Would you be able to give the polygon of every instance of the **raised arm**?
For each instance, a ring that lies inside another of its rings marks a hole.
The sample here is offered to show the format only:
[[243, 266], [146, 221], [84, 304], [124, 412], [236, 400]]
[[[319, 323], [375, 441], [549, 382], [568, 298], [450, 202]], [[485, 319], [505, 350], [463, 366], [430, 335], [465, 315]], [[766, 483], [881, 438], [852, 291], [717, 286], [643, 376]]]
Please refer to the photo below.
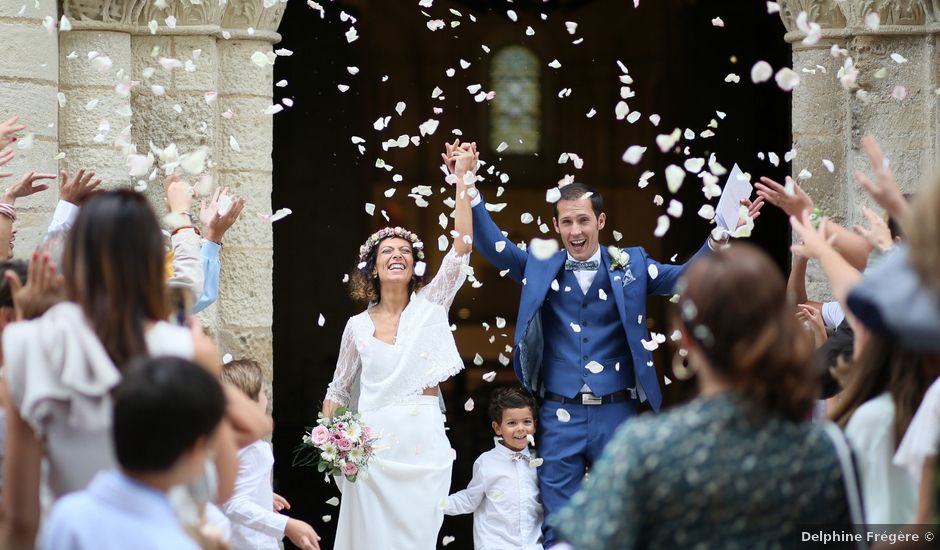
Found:
[[[499, 227], [494, 223], [487, 210], [486, 205], [479, 193], [471, 193], [470, 202], [472, 217], [471, 221], [474, 232], [475, 248], [490, 263], [501, 271], [507, 271], [507, 275], [513, 280], [521, 283], [524, 275], [527, 254], [505, 237]], [[446, 152], [442, 155], [447, 167], [452, 175], [456, 171], [455, 160], [450, 157], [455, 148], [462, 147], [456, 139], [454, 144], [445, 144]]]
[[333, 379], [328, 387], [322, 410], [323, 415], [331, 418], [338, 407], [350, 406], [352, 389], [359, 377], [361, 370], [361, 361], [355, 343], [354, 334], [352, 328], [352, 318], [345, 325], [340, 347], [339, 355]]
[[[27, 172], [5, 190], [0, 201], [4, 205], [0, 211], [0, 249], [0, 259], [6, 259], [12, 256], [12, 247], [11, 240], [13, 229], [13, 224], [16, 218], [14, 206], [15, 200], [48, 189], [48, 184], [35, 182], [50, 179], [55, 179], [56, 175], [31, 172]], [[0, 165], [4, 164], [3, 157], [8, 161], [12, 156], [12, 152], [5, 155], [0, 152]]]
[[469, 254], [472, 248], [473, 230], [473, 222], [471, 210], [471, 198], [477, 194], [474, 185], [476, 178], [475, 173], [479, 156], [473, 143], [468, 149], [459, 147], [451, 149], [451, 157], [454, 161], [456, 179], [455, 188], [456, 192], [455, 203], [455, 233], [453, 246], [458, 257]]
[[846, 302], [850, 289], [861, 279], [861, 273], [856, 269], [843, 257], [831, 247], [828, 241], [832, 240], [827, 232], [827, 224], [819, 223], [819, 229], [814, 229], [811, 224], [809, 212], [804, 212], [802, 222], [795, 217], [791, 217], [791, 224], [793, 228], [802, 239], [803, 243], [792, 246], [793, 252], [812, 258], [818, 259], [829, 280], [833, 293], [845, 312], [849, 312]]
[[[762, 198], [781, 209], [789, 215], [801, 219], [804, 212], [812, 213], [814, 209], [814, 203], [805, 191], [791, 178], [787, 177], [787, 185], [792, 185], [792, 190], [767, 177], [762, 177], [756, 185], [758, 196]], [[833, 247], [854, 267], [859, 270], [864, 269], [872, 248], [865, 238], [850, 231], [827, 219], [825, 221], [827, 234], [834, 235]]]

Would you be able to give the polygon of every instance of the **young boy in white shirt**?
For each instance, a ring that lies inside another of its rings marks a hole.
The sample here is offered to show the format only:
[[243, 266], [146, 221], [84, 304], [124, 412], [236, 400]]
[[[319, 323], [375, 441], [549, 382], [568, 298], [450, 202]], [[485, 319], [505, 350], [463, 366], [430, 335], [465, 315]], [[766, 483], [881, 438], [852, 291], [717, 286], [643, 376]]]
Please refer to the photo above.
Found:
[[[230, 544], [233, 550], [278, 550], [280, 541], [285, 535], [298, 547], [304, 550], [318, 548], [319, 537], [310, 525], [302, 521], [274, 512], [274, 495], [272, 487], [273, 451], [270, 443], [259, 439], [238, 451], [239, 467], [233, 496], [222, 505], [222, 510], [231, 522], [231, 533]], [[259, 408], [266, 412], [268, 402], [263, 387], [262, 372], [260, 366], [252, 360], [240, 359], [224, 364], [222, 370], [222, 379], [236, 387], [257, 403]]]
[[533, 458], [528, 447], [535, 430], [536, 406], [530, 395], [518, 388], [498, 388], [491, 396], [489, 412], [497, 439], [494, 448], [480, 455], [473, 465], [473, 476], [467, 488], [449, 496], [445, 510], [446, 515], [474, 514], [474, 549], [479, 550], [541, 550], [543, 512], [539, 494], [536, 470], [542, 459]]
[[226, 402], [223, 390], [217, 379], [205, 369], [184, 359], [166, 357], [146, 360], [128, 369], [115, 391], [112, 432], [119, 469], [102, 471], [95, 476], [86, 489], [62, 497], [53, 507], [39, 545], [42, 550], [104, 550], [133, 548], [144, 550], [199, 550], [199, 545], [184, 529], [167, 496], [170, 488], [188, 483], [201, 475], [224, 414]]

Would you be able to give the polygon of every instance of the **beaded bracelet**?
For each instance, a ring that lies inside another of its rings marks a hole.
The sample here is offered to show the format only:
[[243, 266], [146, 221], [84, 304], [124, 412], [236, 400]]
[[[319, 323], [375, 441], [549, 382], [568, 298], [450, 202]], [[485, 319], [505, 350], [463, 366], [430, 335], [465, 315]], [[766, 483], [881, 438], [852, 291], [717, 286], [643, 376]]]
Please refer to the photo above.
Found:
[[188, 229], [192, 229], [197, 235], [202, 236], [198, 228], [192, 225], [184, 225], [179, 227], [178, 227], [171, 232], [171, 236], [175, 236], [175, 235], [183, 230]]
[[0, 203], [0, 215], [3, 215], [9, 218], [12, 222], [16, 222], [16, 212], [15, 207], [11, 204], [4, 203]]

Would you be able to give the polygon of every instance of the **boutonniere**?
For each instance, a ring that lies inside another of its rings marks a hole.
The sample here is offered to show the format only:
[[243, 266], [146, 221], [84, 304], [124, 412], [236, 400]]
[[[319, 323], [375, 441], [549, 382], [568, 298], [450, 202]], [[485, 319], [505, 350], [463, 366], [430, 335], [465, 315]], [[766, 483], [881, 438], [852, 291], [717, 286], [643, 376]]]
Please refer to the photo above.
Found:
[[626, 268], [629, 264], [629, 255], [626, 251], [615, 246], [610, 246], [608, 249], [611, 259], [610, 264], [610, 271], [614, 271]]

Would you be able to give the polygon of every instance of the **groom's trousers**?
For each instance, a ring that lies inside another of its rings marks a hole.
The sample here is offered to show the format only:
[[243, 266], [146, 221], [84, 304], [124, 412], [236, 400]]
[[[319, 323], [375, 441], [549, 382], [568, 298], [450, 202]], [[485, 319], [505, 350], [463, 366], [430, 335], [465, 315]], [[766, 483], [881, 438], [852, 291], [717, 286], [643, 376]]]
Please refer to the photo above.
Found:
[[[636, 414], [637, 400], [623, 402], [593, 405], [587, 405], [546, 400], [542, 403], [539, 413], [539, 423], [537, 432], [538, 452], [543, 461], [538, 470], [538, 478], [545, 519], [543, 526], [545, 548], [557, 540], [554, 530], [549, 523], [551, 516], [567, 503], [580, 486], [587, 468], [599, 459], [607, 443], [612, 439], [617, 428], [621, 423]], [[567, 422], [560, 421], [556, 412], [562, 408], [571, 416]]]

